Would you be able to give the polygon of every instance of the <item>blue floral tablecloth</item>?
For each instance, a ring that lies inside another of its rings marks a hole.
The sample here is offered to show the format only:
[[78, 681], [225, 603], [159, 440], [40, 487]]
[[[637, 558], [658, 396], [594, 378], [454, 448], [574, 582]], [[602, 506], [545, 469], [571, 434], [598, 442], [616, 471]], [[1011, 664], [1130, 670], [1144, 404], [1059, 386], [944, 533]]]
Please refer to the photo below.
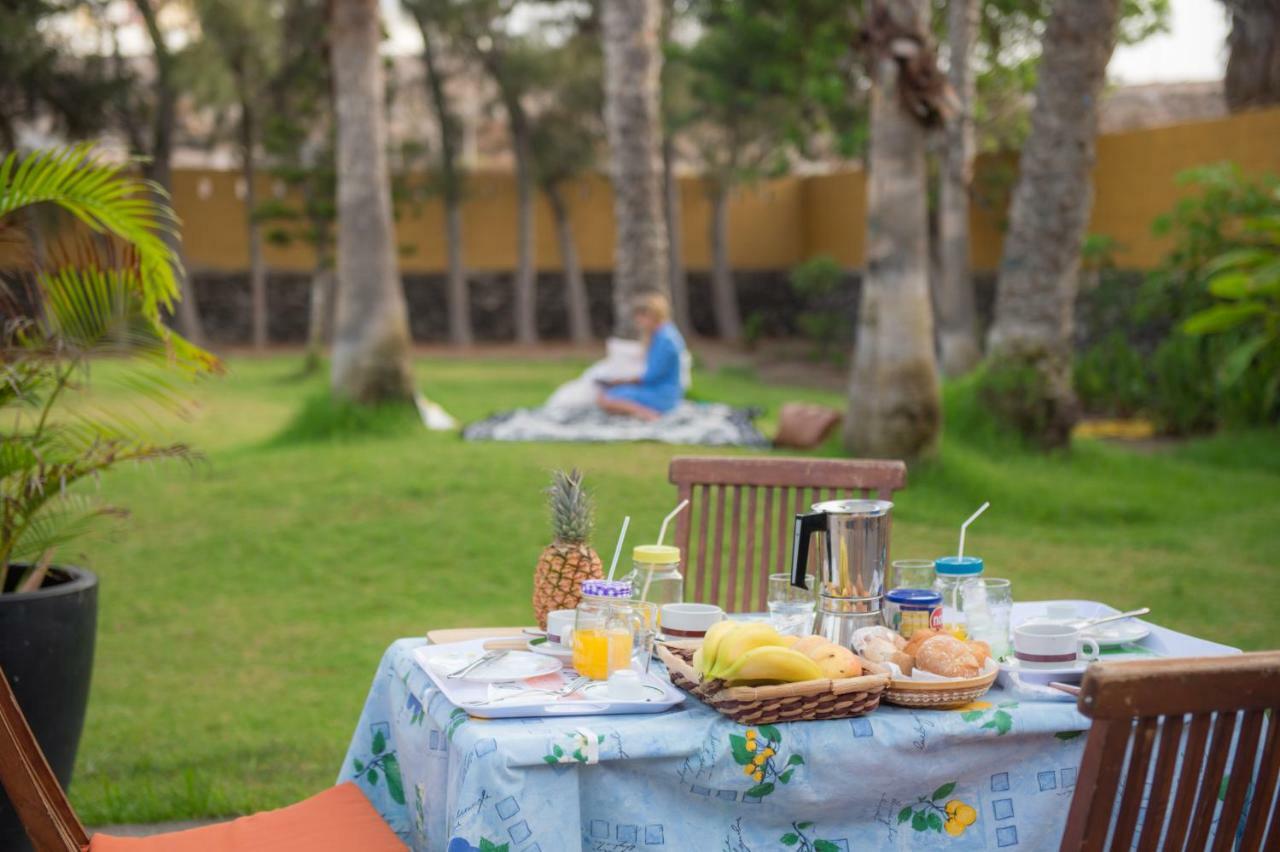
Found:
[[1056, 849], [1065, 821], [1089, 721], [1068, 701], [1027, 701], [995, 688], [980, 701], [952, 711], [911, 710], [886, 705], [859, 719], [745, 727], [693, 700], [659, 715], [480, 720], [449, 704], [415, 662], [411, 651], [426, 640], [403, 638], [387, 649], [377, 672], [338, 779], [356, 781], [395, 831], [415, 850], [539, 852], [649, 850], [722, 850], [726, 852], [936, 849]]

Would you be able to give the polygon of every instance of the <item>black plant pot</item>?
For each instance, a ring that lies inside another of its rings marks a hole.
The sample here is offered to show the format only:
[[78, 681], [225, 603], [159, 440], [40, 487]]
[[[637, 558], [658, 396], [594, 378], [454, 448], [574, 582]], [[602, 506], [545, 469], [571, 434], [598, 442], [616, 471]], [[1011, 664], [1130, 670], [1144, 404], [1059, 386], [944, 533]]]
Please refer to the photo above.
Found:
[[[96, 634], [98, 576], [88, 570], [71, 567], [51, 568], [41, 589], [19, 594], [7, 594], [16, 586], [24, 566], [8, 566], [2, 579], [6, 594], [0, 594], [0, 664], [41, 747], [64, 790], [69, 785], [87, 705]], [[0, 852], [13, 852], [30, 849], [24, 831], [6, 796], [0, 789]]]

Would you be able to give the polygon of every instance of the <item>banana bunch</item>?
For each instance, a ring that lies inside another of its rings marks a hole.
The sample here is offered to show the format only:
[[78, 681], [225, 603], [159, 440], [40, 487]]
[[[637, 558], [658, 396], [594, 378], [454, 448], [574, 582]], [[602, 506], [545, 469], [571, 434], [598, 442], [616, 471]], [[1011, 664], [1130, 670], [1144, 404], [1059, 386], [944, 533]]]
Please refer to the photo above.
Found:
[[826, 678], [836, 679], [858, 676], [862, 671], [861, 663], [852, 651], [818, 636], [793, 637], [780, 635], [771, 625], [761, 622], [726, 621], [713, 625], [707, 632], [702, 645], [693, 655], [693, 664], [705, 680], [720, 679], [732, 685], [755, 685], [785, 683]]

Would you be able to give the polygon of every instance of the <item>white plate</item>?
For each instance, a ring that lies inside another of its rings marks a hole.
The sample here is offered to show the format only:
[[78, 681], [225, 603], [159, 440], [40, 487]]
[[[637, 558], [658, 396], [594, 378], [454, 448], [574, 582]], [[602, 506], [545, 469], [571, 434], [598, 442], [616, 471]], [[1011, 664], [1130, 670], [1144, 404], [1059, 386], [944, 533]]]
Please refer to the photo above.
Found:
[[[1080, 636], [1095, 640], [1101, 647], [1112, 647], [1139, 642], [1151, 634], [1150, 625], [1135, 619], [1126, 619], [1122, 621], [1113, 622], [1083, 629]], [[1066, 619], [1052, 619], [1045, 616], [1027, 618], [1022, 624], [1061, 624], [1067, 626], [1078, 626], [1086, 618]]]
[[1109, 647], [1138, 642], [1150, 635], [1152, 629], [1146, 623], [1133, 619], [1126, 619], [1122, 621], [1103, 624], [1088, 628], [1082, 631], [1082, 636], [1094, 639], [1100, 646]]
[[565, 663], [571, 662], [572, 657], [572, 649], [559, 644], [548, 641], [535, 644], [531, 639], [527, 645], [529, 651], [538, 654], [558, 659]]
[[[449, 679], [477, 683], [495, 683], [527, 679], [552, 673], [562, 669], [562, 661], [556, 658], [526, 651], [508, 651], [502, 658], [483, 665], [461, 677]], [[479, 658], [480, 653], [439, 654], [431, 660], [431, 666], [441, 677], [447, 677], [448, 673], [460, 669]]]

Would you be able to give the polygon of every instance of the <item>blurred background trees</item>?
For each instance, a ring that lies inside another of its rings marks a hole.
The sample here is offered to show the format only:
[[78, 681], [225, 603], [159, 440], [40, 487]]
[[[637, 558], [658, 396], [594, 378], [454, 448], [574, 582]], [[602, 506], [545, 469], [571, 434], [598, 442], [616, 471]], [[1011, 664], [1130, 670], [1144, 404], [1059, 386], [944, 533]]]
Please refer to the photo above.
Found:
[[[484, 288], [509, 286], [510, 337], [525, 344], [539, 339], [539, 306], [565, 312], [542, 320], [580, 344], [592, 340], [592, 279], [582, 270], [580, 204], [594, 173], [610, 176], [616, 208], [611, 288], [613, 331], [628, 334], [625, 306], [638, 291], [670, 292], [677, 324], [731, 343], [759, 336], [762, 316], [744, 316], [743, 271], [733, 269], [731, 205], [775, 177], [860, 164], [868, 174], [867, 266], [863, 273], [796, 275], [796, 328], [825, 353], [842, 348], [850, 365], [849, 446], [859, 453], [926, 453], [938, 434], [936, 370], [957, 378], [978, 368], [993, 409], [1041, 445], [1061, 445], [1070, 433], [1077, 389], [1087, 405], [1113, 409], [1098, 373], [1129, 370], [1144, 412], [1161, 410], [1152, 389], [1178, 386], [1118, 339], [1082, 348], [1070, 317], [1108, 292], [1123, 290], [1104, 244], [1085, 233], [1096, 109], [1110, 45], [1140, 41], [1167, 26], [1170, 0], [935, 0], [738, 0], [600, 0], [571, 4], [526, 0], [407, 0], [375, 8], [374, 55], [388, 85], [376, 104], [356, 112], [335, 109], [335, 92], [373, 85], [365, 70], [337, 85], [336, 30], [321, 0], [17, 0], [0, 9], [0, 145], [21, 149], [31, 126], [50, 136], [107, 138], [165, 192], [171, 191], [175, 152], [201, 150], [238, 171], [248, 257], [248, 340], [259, 349], [272, 340], [272, 317], [299, 307], [273, 304], [266, 245], [304, 245], [312, 249], [305, 326], [311, 370], [333, 341], [335, 378], [370, 370], [382, 379], [334, 379], [350, 397], [408, 396], [406, 295], [381, 197], [440, 201], [448, 341], [465, 347], [477, 339], [473, 310], [492, 312]], [[1239, 111], [1280, 101], [1280, 19], [1270, 2], [1222, 0], [1230, 22], [1225, 103]], [[991, 329], [984, 328], [989, 299], [971, 268], [970, 204], [989, 205], [1007, 231]], [[1192, 337], [1171, 331], [1192, 312], [1164, 312], [1170, 343], [1160, 356], [1222, 395], [1218, 349], [1236, 330]], [[481, 171], [505, 168], [516, 176], [516, 225], [500, 233], [464, 234], [464, 208], [482, 192]], [[683, 218], [694, 209], [709, 250], [709, 270], [691, 283], [684, 267]], [[467, 245], [499, 240], [515, 247], [512, 275], [468, 266]], [[918, 19], [918, 37], [876, 42], [875, 17]], [[537, 279], [538, 212], [555, 248], [559, 275]], [[974, 157], [1021, 151], [1021, 168], [993, 169], [975, 185]], [[176, 321], [192, 339], [204, 339], [195, 293], [178, 304]], [[360, 198], [342, 195], [344, 169], [360, 166], [358, 182], [396, 182]], [[921, 112], [918, 85], [924, 78], [951, 110]], [[1202, 428], [1211, 416], [1158, 417], [1169, 428]], [[1185, 269], [1203, 311], [1210, 294], [1204, 273]], [[883, 76], [885, 55], [910, 76], [907, 90]], [[386, 165], [346, 160], [341, 142]], [[1077, 293], [1082, 253], [1091, 257], [1085, 293]]]

